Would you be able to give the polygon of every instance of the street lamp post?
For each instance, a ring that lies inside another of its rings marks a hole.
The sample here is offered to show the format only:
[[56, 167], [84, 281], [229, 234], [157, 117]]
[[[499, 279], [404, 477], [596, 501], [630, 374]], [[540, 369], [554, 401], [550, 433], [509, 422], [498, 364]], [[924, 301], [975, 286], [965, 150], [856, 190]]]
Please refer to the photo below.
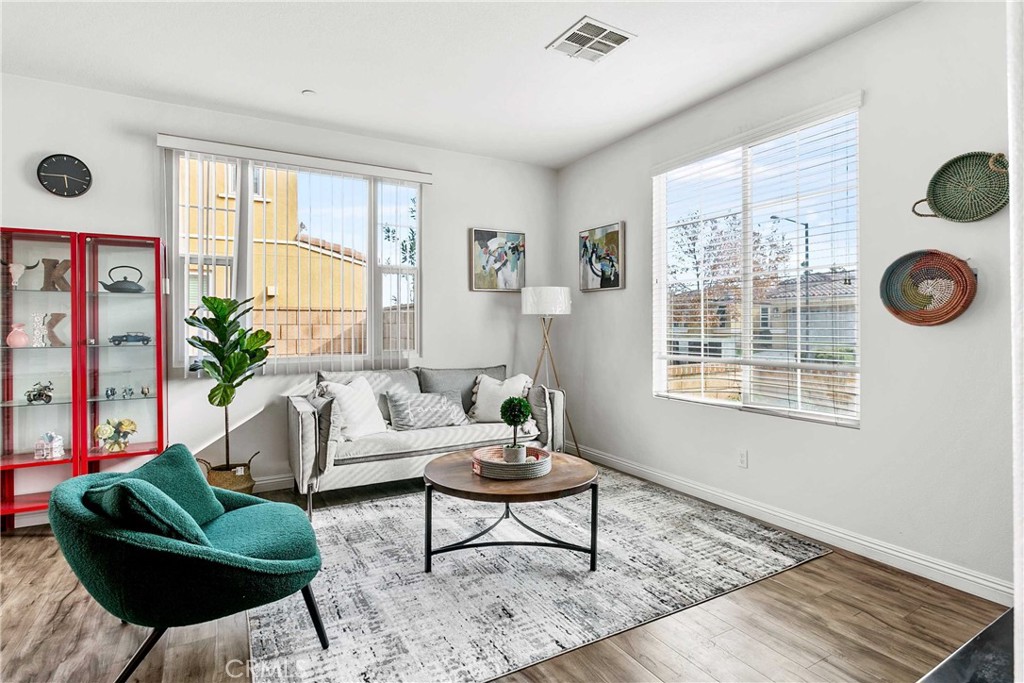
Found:
[[[809, 309], [809, 282], [810, 268], [809, 245], [809, 223], [805, 222], [801, 222], [791, 218], [772, 215], [769, 220], [777, 221], [781, 220], [804, 226], [805, 250], [805, 260], [803, 264], [804, 270], [804, 287], [805, 309]], [[804, 347], [807, 346], [806, 340], [807, 334], [805, 329]], [[805, 351], [809, 350], [805, 348]]]

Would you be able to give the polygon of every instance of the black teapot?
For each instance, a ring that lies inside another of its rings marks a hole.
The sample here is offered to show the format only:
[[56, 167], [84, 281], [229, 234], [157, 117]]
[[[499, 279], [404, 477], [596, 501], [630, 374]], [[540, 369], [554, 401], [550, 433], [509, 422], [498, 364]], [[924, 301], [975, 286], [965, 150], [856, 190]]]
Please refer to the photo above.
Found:
[[[98, 282], [103, 288], [109, 292], [118, 293], [143, 293], [145, 289], [141, 282], [143, 275], [141, 270], [132, 266], [126, 265], [112, 267], [108, 272], [108, 276], [111, 281], [109, 284], [102, 281]], [[113, 272], [120, 269], [127, 269], [134, 270], [138, 275], [137, 279], [133, 283], [126, 275], [120, 280], [116, 280], [113, 275]]]

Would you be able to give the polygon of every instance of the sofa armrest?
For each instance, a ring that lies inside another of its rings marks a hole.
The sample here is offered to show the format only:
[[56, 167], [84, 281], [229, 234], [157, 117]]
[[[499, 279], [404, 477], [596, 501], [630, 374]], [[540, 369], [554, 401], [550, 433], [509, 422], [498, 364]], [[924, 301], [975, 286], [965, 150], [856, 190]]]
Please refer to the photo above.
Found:
[[317, 480], [320, 472], [317, 463], [318, 437], [318, 418], [316, 409], [304, 396], [288, 396], [289, 457], [292, 473], [300, 493], [309, 492], [311, 485], [315, 491]]
[[562, 451], [564, 446], [563, 426], [564, 420], [564, 392], [541, 385], [536, 385], [529, 391], [528, 396], [534, 416], [537, 420], [540, 431], [539, 439], [543, 448], [552, 451]]
[[551, 431], [548, 449], [552, 451], [556, 451], [560, 452], [564, 451], [565, 397], [565, 392], [558, 389], [550, 389], [549, 393], [551, 408]]

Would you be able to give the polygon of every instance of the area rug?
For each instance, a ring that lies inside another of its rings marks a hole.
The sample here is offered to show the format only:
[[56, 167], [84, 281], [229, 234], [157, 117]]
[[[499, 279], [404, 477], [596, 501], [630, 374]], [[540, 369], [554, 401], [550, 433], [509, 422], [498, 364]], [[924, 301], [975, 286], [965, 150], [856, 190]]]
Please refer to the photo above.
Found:
[[[312, 585], [331, 644], [329, 651], [321, 650], [301, 596], [297, 595], [249, 612], [253, 681], [486, 681], [696, 604], [828, 553], [828, 549], [735, 513], [604, 467], [600, 472], [600, 510], [598, 570], [590, 573], [587, 555], [558, 549], [498, 547], [457, 551], [435, 557], [431, 574], [423, 573], [424, 495], [411, 494], [317, 510], [313, 519], [323, 558], [323, 569]], [[589, 546], [590, 494], [553, 501], [513, 506], [523, 520], [540, 531]], [[467, 501], [434, 493], [434, 547], [454, 542], [482, 529], [502, 513], [502, 505]], [[530, 538], [515, 524], [507, 521], [492, 531], [494, 540]]]

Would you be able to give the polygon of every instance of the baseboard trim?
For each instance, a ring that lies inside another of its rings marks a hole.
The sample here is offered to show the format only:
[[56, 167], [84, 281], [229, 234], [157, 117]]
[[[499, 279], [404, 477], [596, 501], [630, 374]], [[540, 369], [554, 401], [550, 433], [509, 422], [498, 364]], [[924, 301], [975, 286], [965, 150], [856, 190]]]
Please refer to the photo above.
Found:
[[15, 528], [45, 525], [49, 525], [48, 511], [40, 511], [17, 514], [15, 517]]
[[[993, 601], [1008, 606], [1013, 603], [1013, 583], [957, 565], [776, 507], [644, 465], [586, 446], [580, 446], [581, 456], [599, 463], [762, 520], [825, 543]], [[569, 452], [574, 450], [567, 444]]]
[[291, 489], [295, 485], [295, 480], [291, 474], [278, 475], [262, 477], [254, 477], [255, 484], [254, 487], [254, 493], [258, 493], [275, 490]]

